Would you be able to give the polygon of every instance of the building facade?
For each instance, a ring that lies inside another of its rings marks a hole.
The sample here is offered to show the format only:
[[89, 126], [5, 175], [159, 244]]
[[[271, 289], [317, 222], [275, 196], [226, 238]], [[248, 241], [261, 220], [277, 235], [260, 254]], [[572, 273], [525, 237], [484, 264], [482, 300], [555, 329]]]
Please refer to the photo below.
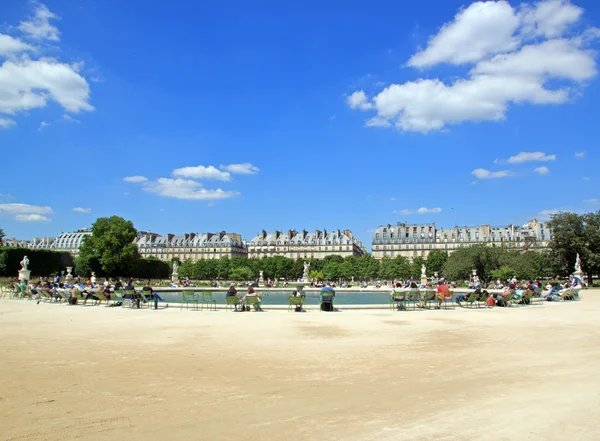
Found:
[[152, 256], [163, 261], [169, 261], [176, 256], [181, 261], [190, 259], [194, 262], [201, 259], [218, 259], [224, 257], [247, 257], [248, 253], [240, 235], [236, 233], [191, 233], [179, 235], [168, 234], [164, 236], [155, 233], [145, 232], [140, 232], [134, 242], [143, 258]]
[[[66, 251], [71, 253], [75, 257], [79, 254], [79, 250], [82, 245], [84, 241], [85, 237], [93, 235], [90, 229], [83, 229], [72, 232], [62, 233], [53, 241], [53, 249], [57, 251]], [[41, 243], [43, 246], [44, 242], [42, 239]]]
[[268, 233], [264, 230], [247, 243], [248, 257], [255, 258], [282, 256], [294, 259], [307, 259], [311, 258], [320, 259], [330, 255], [338, 255], [343, 257], [352, 256], [359, 257], [366, 253], [366, 250], [360, 241], [355, 238], [350, 230], [321, 231], [317, 229], [314, 233], [306, 231], [289, 230], [286, 234], [279, 231]]
[[483, 225], [471, 227], [456, 227], [449, 229], [437, 229], [435, 223], [429, 224], [410, 224], [400, 223], [378, 227], [373, 235], [372, 249], [373, 257], [378, 258], [402, 256], [411, 259], [418, 257], [426, 258], [431, 251], [435, 249], [446, 251], [450, 254], [461, 247], [471, 247], [475, 245], [500, 246], [515, 249], [527, 249], [538, 250], [546, 248], [552, 238], [552, 234], [546, 223], [540, 222], [535, 219], [521, 226], [510, 225], [499, 227], [493, 227], [489, 225]]

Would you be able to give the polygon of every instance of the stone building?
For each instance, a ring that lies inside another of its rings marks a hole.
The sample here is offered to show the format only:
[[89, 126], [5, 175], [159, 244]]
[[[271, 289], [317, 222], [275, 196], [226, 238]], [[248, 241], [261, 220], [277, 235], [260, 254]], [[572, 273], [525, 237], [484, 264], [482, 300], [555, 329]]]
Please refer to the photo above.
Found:
[[448, 229], [437, 229], [435, 223], [429, 224], [414, 224], [410, 225], [400, 222], [395, 225], [387, 225], [378, 227], [373, 235], [372, 252], [375, 258], [403, 256], [412, 259], [416, 257], [426, 258], [431, 250], [437, 249], [446, 251], [450, 254], [459, 248], [482, 244], [489, 246], [503, 246], [508, 248], [541, 250], [547, 247], [552, 237], [551, 232], [546, 223], [540, 222], [535, 219], [521, 226], [511, 225], [499, 227], [484, 225], [469, 227], [456, 227]]
[[355, 238], [350, 230], [319, 231], [314, 232], [290, 230], [286, 233], [278, 231], [269, 234], [264, 230], [247, 243], [248, 257], [253, 258], [280, 256], [296, 259], [314, 258], [321, 259], [330, 255], [339, 255], [343, 257], [352, 256], [360, 257], [367, 252], [360, 241]]
[[141, 256], [145, 258], [152, 256], [165, 261], [169, 261], [176, 256], [181, 261], [189, 259], [196, 261], [200, 259], [218, 259], [222, 257], [247, 257], [248, 253], [240, 235], [236, 233], [228, 233], [224, 232], [216, 233], [188, 233], [183, 235], [179, 235], [168, 234], [164, 236], [155, 233], [145, 232], [140, 232], [134, 242], [137, 246]]

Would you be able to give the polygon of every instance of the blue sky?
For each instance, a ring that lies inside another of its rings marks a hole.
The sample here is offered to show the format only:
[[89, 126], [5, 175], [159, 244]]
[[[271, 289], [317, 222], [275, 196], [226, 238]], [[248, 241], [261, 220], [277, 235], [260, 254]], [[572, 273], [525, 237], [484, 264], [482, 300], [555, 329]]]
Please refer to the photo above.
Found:
[[0, 225], [9, 237], [28, 239], [88, 227], [98, 216], [119, 215], [132, 220], [137, 228], [163, 233], [234, 231], [249, 239], [262, 229], [350, 229], [369, 247], [376, 226], [396, 222], [435, 222], [440, 226], [520, 223], [558, 209], [588, 211], [599, 209], [597, 125], [600, 96], [596, 51], [600, 45], [600, 3], [589, 0], [546, 0], [538, 3], [449, 1], [341, 3], [304, 2], [293, 6], [279, 2], [158, 2], [82, 1], [50, 0], [43, 3], [14, 1], [0, 2], [0, 148], [3, 164], [0, 180]]

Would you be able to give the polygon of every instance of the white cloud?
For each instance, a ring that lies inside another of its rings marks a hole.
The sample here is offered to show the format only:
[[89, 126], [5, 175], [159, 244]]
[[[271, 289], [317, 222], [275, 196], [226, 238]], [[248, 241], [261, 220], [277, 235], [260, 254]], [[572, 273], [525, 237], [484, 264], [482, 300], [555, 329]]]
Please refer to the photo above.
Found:
[[12, 127], [17, 123], [13, 120], [8, 118], [1, 118], [0, 116], [0, 128], [8, 128]]
[[[476, 2], [458, 13], [453, 21], [444, 25], [436, 36], [431, 38], [427, 47], [410, 58], [408, 65], [422, 68], [444, 63], [473, 65], [468, 74], [461, 77], [451, 73], [450, 81], [437, 78], [422, 78], [399, 84], [391, 84], [369, 99], [363, 90], [356, 90], [346, 101], [351, 109], [375, 110], [377, 115], [367, 120], [365, 126], [394, 127], [404, 131], [429, 132], [469, 121], [499, 121], [504, 119], [511, 104], [547, 105], [564, 103], [579, 95], [584, 83], [597, 75], [595, 53], [587, 48], [596, 34], [583, 31], [568, 39], [559, 37], [580, 20], [581, 10], [562, 0], [542, 0], [533, 7], [520, 10], [511, 7], [508, 2]], [[543, 39], [552, 34], [552, 41]]]
[[428, 208], [422, 207], [417, 210], [418, 215], [419, 214], [425, 214], [438, 213], [442, 212], [442, 209], [438, 207], [434, 208]]
[[504, 170], [500, 171], [492, 172], [486, 169], [479, 168], [470, 172], [479, 179], [489, 179], [502, 178], [507, 177], [514, 176], [514, 173], [508, 170]]
[[91, 212], [91, 208], [88, 208], [76, 207], [72, 209], [73, 212], [84, 213], [86, 214]]
[[408, 62], [411, 67], [426, 67], [441, 63], [460, 64], [479, 61], [490, 54], [514, 50], [519, 44], [517, 37], [513, 35], [519, 26], [519, 20], [515, 11], [508, 2], [487, 1], [489, 2], [476, 2], [458, 13], [453, 21], [442, 26], [438, 34], [430, 38], [427, 48], [412, 56]]
[[547, 155], [543, 152], [521, 152], [516, 155], [509, 158], [507, 162], [511, 164], [519, 164], [527, 162], [541, 162], [552, 161], [556, 159], [556, 155]]
[[63, 120], [67, 121], [68, 122], [76, 124], [80, 124], [81, 122], [78, 120], [74, 118], [67, 114], [63, 114]]
[[591, 199], [587, 199], [583, 200], [584, 203], [595, 204], [596, 204], [600, 203], [600, 200], [596, 199], [597, 198], [593, 198]]
[[69, 65], [50, 58], [35, 60], [25, 58], [18, 60], [7, 60], [0, 67], [0, 113], [13, 114], [17, 112], [46, 106], [49, 100], [53, 100], [70, 112], [90, 111], [94, 108], [89, 104], [90, 92], [89, 86], [85, 79]]
[[393, 211], [393, 214], [407, 215], [411, 215], [413, 212], [412, 210], [408, 209], [401, 209], [403, 210], [399, 210]]
[[47, 222], [51, 220], [47, 217], [42, 215], [36, 214], [28, 214], [24, 215], [16, 215], [14, 219], [20, 222]]
[[395, 201], [398, 199], [394, 197], [390, 197], [389, 200], [391, 201]]
[[50, 123], [45, 122], [47, 121], [42, 121], [39, 126], [38, 130], [41, 130], [46, 127], [50, 125]]
[[586, 181], [589, 181], [591, 178], [587, 176], [584, 176], [582, 179]]
[[550, 171], [547, 167], [543, 166], [539, 167], [535, 167], [533, 171], [538, 174], [541, 175], [545, 175], [549, 173]]
[[538, 220], [542, 221], [546, 221], [551, 219], [552, 215], [557, 214], [563, 211], [562, 209], [554, 208], [556, 209], [543, 210], [539, 212], [536, 216]]
[[38, 206], [20, 203], [7, 203], [3, 204], [0, 204], [0, 213], [17, 214], [50, 214], [53, 212], [51, 207], [47, 206]]
[[348, 105], [353, 109], [367, 110], [372, 108], [373, 106], [368, 100], [364, 91], [360, 90], [356, 91], [349, 96], [348, 96], [346, 100]]
[[259, 173], [260, 169], [250, 163], [243, 163], [239, 164], [221, 165], [220, 164], [220, 168], [232, 174], [254, 174]]
[[0, 57], [9, 57], [9, 56], [33, 49], [29, 44], [25, 43], [20, 40], [4, 34], [0, 34]]
[[191, 200], [211, 200], [231, 198], [239, 195], [239, 193], [232, 191], [224, 191], [221, 189], [210, 190], [206, 189], [198, 182], [187, 179], [180, 179], [160, 178], [155, 181], [144, 183], [144, 190], [161, 196], [170, 197], [178, 199]]
[[576, 152], [575, 155], [576, 158], [580, 159], [585, 158], [585, 152]]
[[[69, 63], [62, 62], [55, 58], [45, 56], [46, 46], [41, 45], [34, 47], [17, 38], [0, 33], [0, 56], [5, 58], [0, 66], [0, 114], [12, 115], [34, 109], [46, 107], [51, 101], [55, 102], [68, 112], [93, 111], [93, 107], [90, 103], [90, 88], [88, 82], [80, 72], [83, 66], [83, 62]], [[42, 4], [37, 4], [33, 17], [19, 24], [18, 28], [28, 39], [59, 41], [59, 30], [49, 22], [57, 17]], [[22, 53], [29, 50], [30, 54]]]
[[173, 170], [172, 175], [179, 178], [207, 179], [214, 179], [224, 181], [230, 181], [231, 177], [230, 173], [221, 171], [213, 166], [204, 166], [200, 165], [198, 166], [191, 166], [180, 168]]
[[135, 175], [137, 176], [130, 176], [123, 178], [123, 181], [131, 183], [142, 183], [148, 181], [148, 178], [147, 178], [143, 176]]
[[50, 20], [59, 18], [56, 15], [49, 11], [47, 7], [43, 4], [38, 4], [33, 17], [26, 21], [21, 22], [18, 27], [22, 32], [26, 34], [31, 38], [37, 40], [45, 40], [58, 41], [60, 40], [59, 35], [60, 33], [56, 27], [50, 24]]
[[547, 0], [538, 2], [535, 6], [525, 4], [521, 6], [520, 16], [522, 27], [521, 33], [525, 36], [531, 37], [542, 36], [549, 38], [559, 37], [564, 34], [568, 27], [576, 23], [580, 18], [584, 10], [572, 4], [567, 0]]

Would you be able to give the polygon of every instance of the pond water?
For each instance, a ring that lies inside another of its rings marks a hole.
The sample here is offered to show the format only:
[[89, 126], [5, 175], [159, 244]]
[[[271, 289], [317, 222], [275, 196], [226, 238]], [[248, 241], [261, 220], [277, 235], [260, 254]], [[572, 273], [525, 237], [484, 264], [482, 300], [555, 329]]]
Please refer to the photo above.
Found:
[[[387, 291], [380, 293], [372, 293], [350, 292], [337, 293], [334, 301], [335, 305], [389, 305], [389, 294]], [[271, 291], [261, 293], [262, 304], [266, 306], [271, 305], [288, 305], [288, 300], [289, 292], [282, 292]], [[181, 303], [181, 292], [173, 291], [167, 292], [159, 292], [160, 296], [170, 303]], [[306, 294], [305, 305], [319, 305], [319, 294]], [[213, 293], [213, 299], [220, 305], [225, 305], [225, 293]], [[202, 298], [200, 293], [200, 300]]]

